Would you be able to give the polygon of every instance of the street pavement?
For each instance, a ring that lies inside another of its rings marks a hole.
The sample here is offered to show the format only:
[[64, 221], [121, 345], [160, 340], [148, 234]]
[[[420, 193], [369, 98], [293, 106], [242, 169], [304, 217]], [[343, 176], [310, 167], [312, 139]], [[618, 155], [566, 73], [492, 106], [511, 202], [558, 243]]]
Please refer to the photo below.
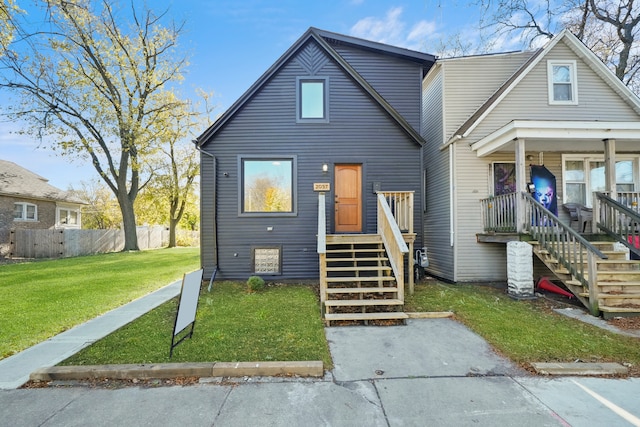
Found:
[[162, 426], [177, 425], [200, 426], [464, 426], [640, 426], [640, 378], [620, 379], [582, 377], [546, 377], [532, 376], [494, 352], [484, 340], [456, 321], [446, 319], [411, 319], [403, 326], [372, 327], [362, 326], [325, 328], [326, 335], [335, 367], [321, 378], [248, 377], [234, 378], [204, 378], [197, 384], [182, 386], [145, 383], [137, 386], [97, 387], [70, 382], [59, 382], [46, 388], [0, 390], [0, 426]]

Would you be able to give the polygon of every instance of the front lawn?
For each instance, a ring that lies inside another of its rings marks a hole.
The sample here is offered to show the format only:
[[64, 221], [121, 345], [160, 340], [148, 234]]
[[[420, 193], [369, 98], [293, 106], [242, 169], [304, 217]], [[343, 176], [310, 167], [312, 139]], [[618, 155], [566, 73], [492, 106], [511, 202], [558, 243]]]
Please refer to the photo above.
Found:
[[616, 362], [630, 364], [633, 375], [640, 375], [640, 339], [619, 335], [556, 313], [551, 309], [562, 305], [542, 298], [534, 301], [515, 301], [507, 295], [504, 289], [473, 285], [452, 285], [429, 281], [424, 284], [416, 285], [416, 293], [412, 296], [407, 296], [406, 311], [453, 311], [456, 318], [486, 340], [498, 351], [515, 362], [526, 366], [530, 362], [572, 362], [579, 360], [586, 362]]
[[182, 274], [199, 268], [199, 248], [174, 248], [137, 252], [115, 253], [4, 265], [0, 267], [0, 358], [5, 358], [77, 325], [182, 278]]
[[312, 286], [298, 285], [271, 285], [262, 291], [249, 293], [245, 284], [230, 282], [215, 282], [212, 292], [207, 292], [206, 285], [201, 291], [193, 336], [174, 348], [173, 357], [168, 359], [177, 306], [176, 298], [141, 317], [61, 363], [65, 365], [120, 364], [141, 363], [243, 361], [291, 361], [322, 360], [326, 368], [332, 367], [331, 359], [325, 337], [316, 290]]

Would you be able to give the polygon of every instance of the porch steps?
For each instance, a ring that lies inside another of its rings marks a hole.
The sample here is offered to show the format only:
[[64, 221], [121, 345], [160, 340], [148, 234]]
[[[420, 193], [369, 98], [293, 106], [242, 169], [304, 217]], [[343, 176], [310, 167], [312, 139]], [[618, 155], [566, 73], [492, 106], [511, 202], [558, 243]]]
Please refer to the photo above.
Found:
[[[614, 316], [619, 313], [640, 315], [640, 261], [626, 260], [626, 250], [618, 251], [614, 249], [612, 242], [590, 242], [605, 254], [609, 259], [596, 259], [596, 273], [595, 284], [586, 273], [587, 269], [586, 253], [584, 255], [585, 279], [595, 287], [595, 294], [599, 309], [603, 314], [605, 318]], [[547, 251], [538, 248], [537, 242], [533, 242], [534, 252], [543, 262], [585, 306], [589, 308], [589, 289], [578, 280]]]
[[398, 288], [396, 281], [380, 236], [363, 234], [345, 235], [326, 235], [326, 253], [323, 264], [320, 268], [324, 275], [321, 279], [321, 294], [323, 317], [327, 325], [377, 322], [382, 321], [403, 321], [408, 317], [403, 311], [404, 302], [402, 290]]

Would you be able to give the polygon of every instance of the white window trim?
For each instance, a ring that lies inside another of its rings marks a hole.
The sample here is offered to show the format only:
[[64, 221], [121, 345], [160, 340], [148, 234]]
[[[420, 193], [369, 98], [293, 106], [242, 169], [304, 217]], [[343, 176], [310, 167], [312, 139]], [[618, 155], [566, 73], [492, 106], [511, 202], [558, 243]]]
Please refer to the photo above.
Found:
[[[330, 123], [329, 100], [329, 76], [306, 76], [304, 77], [296, 77], [296, 123]], [[302, 82], [308, 82], [306, 81], [314, 82], [314, 81], [318, 82], [322, 81], [324, 88], [324, 117], [320, 118], [301, 118], [301, 95], [302, 97], [301, 88]]]
[[[56, 206], [56, 227], [65, 228], [81, 228], [81, 209], [75, 207], [61, 206]], [[75, 224], [62, 223], [61, 212], [63, 210], [70, 212], [75, 212], [76, 214], [77, 223]]]
[[[21, 205], [22, 207], [22, 217], [20, 218], [14, 218], [14, 221], [23, 222], [37, 222], [38, 220], [38, 207], [36, 204], [24, 202], [15, 202], [14, 205]], [[31, 219], [27, 218], [27, 207], [32, 205], [35, 209], [34, 214], [35, 219]]]
[[[585, 168], [584, 172], [585, 174], [585, 191], [590, 191], [591, 185], [588, 167], [589, 162], [605, 162], [603, 154], [601, 156], [589, 154], [562, 154], [562, 199], [563, 203], [567, 203], [566, 196], [567, 192], [566, 191], [565, 166], [567, 161], [583, 161]], [[637, 192], [640, 187], [640, 182], [638, 181], [640, 173], [639, 167], [640, 163], [640, 156], [636, 155], [616, 155], [616, 162], [621, 161], [633, 161], [633, 184]], [[586, 193], [586, 205], [591, 208], [592, 202]]]
[[[548, 89], [548, 101], [549, 105], [578, 105], [578, 91], [577, 68], [576, 60], [547, 60], [547, 67]], [[566, 101], [554, 99], [553, 66], [569, 66], [570, 70], [572, 100]]]

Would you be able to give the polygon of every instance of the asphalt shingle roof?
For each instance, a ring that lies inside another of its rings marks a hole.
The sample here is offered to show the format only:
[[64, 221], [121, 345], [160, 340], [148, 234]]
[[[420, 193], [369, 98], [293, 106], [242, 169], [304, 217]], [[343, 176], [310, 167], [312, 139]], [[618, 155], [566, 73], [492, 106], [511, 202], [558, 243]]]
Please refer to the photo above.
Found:
[[4, 160], [0, 160], [0, 195], [16, 196], [35, 199], [56, 201], [80, 204], [85, 204], [83, 202], [69, 193], [59, 189], [49, 184], [47, 179], [32, 172], [12, 162]]

